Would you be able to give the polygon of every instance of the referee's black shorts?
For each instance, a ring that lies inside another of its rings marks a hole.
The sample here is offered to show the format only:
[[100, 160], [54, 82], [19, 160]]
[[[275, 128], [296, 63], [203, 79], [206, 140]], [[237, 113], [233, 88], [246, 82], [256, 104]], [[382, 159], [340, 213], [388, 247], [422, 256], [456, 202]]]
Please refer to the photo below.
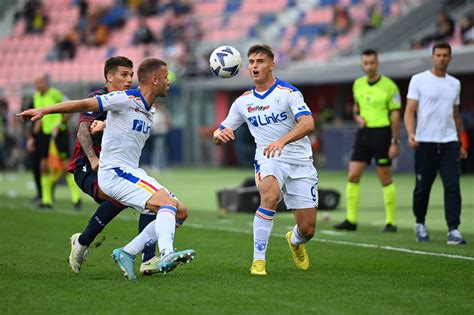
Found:
[[[61, 159], [67, 159], [70, 157], [69, 140], [69, 134], [67, 130], [59, 131], [57, 136], [55, 140], [58, 151]], [[36, 149], [38, 150], [40, 159], [45, 159], [48, 157], [49, 149], [49, 145], [51, 138], [51, 134], [45, 134], [41, 131], [36, 139], [37, 139], [37, 143], [35, 143]]]
[[391, 166], [391, 161], [388, 156], [388, 152], [391, 142], [391, 126], [386, 127], [372, 128], [362, 128], [358, 130], [350, 161], [366, 162], [369, 166], [373, 157], [375, 160], [377, 166]]

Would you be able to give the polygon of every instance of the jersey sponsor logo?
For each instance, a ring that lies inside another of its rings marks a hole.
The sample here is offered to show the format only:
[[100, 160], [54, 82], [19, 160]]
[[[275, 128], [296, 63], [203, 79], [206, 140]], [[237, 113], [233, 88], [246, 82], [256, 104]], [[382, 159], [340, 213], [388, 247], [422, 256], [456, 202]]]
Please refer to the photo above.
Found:
[[145, 122], [141, 120], [136, 119], [134, 120], [133, 121], [132, 130], [146, 134], [150, 135], [151, 133], [151, 125], [150, 125]]
[[130, 107], [137, 113], [141, 113], [147, 117], [147, 118], [152, 119], [152, 117], [154, 113], [154, 112], [153, 110], [153, 114], [150, 112], [145, 111], [139, 107]]
[[253, 106], [247, 107], [247, 111], [248, 113], [252, 113], [256, 111], [262, 111], [266, 110], [270, 108], [270, 105], [265, 105], [267, 106]]
[[278, 114], [272, 113], [270, 114], [272, 115], [267, 115], [267, 114], [255, 116], [248, 117], [249, 122], [256, 127], [261, 126], [263, 126], [271, 124], [285, 121], [288, 117], [285, 111]]

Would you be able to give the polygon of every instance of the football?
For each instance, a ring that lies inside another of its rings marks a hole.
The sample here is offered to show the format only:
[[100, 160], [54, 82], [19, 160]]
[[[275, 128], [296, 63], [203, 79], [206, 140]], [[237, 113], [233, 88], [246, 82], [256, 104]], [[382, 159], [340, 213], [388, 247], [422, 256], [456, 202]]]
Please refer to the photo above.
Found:
[[229, 46], [222, 46], [217, 48], [211, 53], [209, 61], [211, 70], [214, 75], [220, 78], [224, 78], [225, 79], [230, 78], [236, 75], [241, 67], [242, 63], [241, 56], [239, 52], [236, 48]]

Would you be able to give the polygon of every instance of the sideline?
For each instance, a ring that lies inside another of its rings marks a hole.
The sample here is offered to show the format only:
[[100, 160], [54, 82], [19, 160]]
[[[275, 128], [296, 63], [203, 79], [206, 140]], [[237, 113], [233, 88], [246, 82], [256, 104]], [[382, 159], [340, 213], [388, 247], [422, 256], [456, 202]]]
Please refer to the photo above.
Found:
[[[439, 253], [408, 249], [406, 248], [382, 245], [337, 240], [315, 237], [311, 241], [336, 244], [357, 247], [368, 248], [399, 252], [418, 255], [423, 255], [463, 260], [474, 261], [474, 257], [453, 254]], [[253, 231], [234, 228], [218, 227], [211, 227], [195, 223], [185, 223], [186, 227], [205, 230], [211, 230], [253, 235]], [[52, 211], [43, 211], [44, 214], [58, 214], [74, 216], [84, 216], [84, 212], [79, 212], [63, 210], [54, 210]], [[115, 220], [130, 221], [135, 221], [138, 219], [134, 216], [126, 215], [121, 215], [123, 216], [116, 217]], [[273, 236], [285, 238], [285, 234], [276, 233], [272, 233]], [[28, 209], [31, 211], [36, 211], [34, 210]]]
[[[311, 240], [316, 242], [329, 243], [357, 247], [377, 249], [400, 252], [405, 253], [419, 255], [423, 255], [441, 257], [463, 260], [474, 261], [474, 257], [451, 254], [430, 252], [417, 250], [413, 250], [405, 248], [389, 246], [373, 244], [365, 243], [361, 243], [346, 241], [342, 241], [330, 239], [320, 238], [316, 237]], [[207, 227], [200, 224], [186, 223], [185, 226], [188, 227], [198, 229], [214, 230], [228, 232], [246, 234], [253, 234], [253, 232], [251, 231], [233, 228], [217, 227]], [[286, 235], [277, 233], [272, 233], [273, 236], [282, 237]]]

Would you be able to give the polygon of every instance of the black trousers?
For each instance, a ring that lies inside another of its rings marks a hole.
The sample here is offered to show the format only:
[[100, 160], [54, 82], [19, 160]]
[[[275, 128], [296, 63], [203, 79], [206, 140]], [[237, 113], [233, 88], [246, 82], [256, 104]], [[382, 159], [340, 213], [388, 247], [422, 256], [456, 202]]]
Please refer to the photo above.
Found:
[[420, 142], [418, 147], [415, 152], [415, 164], [416, 182], [413, 197], [413, 210], [417, 223], [424, 223], [427, 212], [430, 194], [432, 185], [439, 170], [444, 188], [444, 197], [445, 217], [449, 230], [457, 229], [460, 224], [461, 204], [460, 181], [460, 172], [459, 153], [460, 147], [459, 142], [437, 143]]

